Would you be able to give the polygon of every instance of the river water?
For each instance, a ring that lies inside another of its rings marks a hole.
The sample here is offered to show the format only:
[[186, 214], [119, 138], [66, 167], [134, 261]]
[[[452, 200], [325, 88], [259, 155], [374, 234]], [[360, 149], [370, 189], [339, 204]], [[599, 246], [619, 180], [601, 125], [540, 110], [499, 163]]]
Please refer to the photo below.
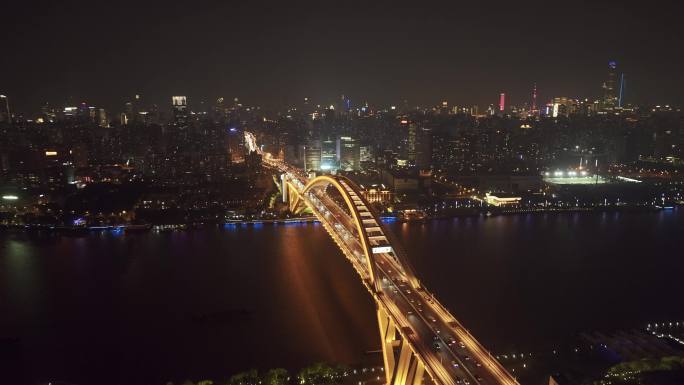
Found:
[[[32, 384], [60, 380], [81, 384], [162, 384], [169, 380], [221, 378], [241, 370], [282, 366], [293, 370], [318, 360], [354, 364], [380, 363], [379, 345], [374, 305], [358, 277], [319, 224], [241, 226], [160, 234], [103, 233], [77, 237], [11, 232], [0, 233], [0, 374], [0, 383]], [[460, 218], [424, 223], [390, 224], [426, 285], [492, 352], [537, 351], [565, 343], [582, 331], [643, 327], [647, 322], [684, 319], [684, 211], [651, 213], [591, 213]]]

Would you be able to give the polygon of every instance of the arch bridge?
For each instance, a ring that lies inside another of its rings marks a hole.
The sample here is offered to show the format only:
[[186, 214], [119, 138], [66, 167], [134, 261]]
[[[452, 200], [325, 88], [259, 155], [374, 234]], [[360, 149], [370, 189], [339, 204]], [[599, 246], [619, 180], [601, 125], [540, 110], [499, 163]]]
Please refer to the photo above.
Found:
[[281, 177], [283, 198], [294, 213], [302, 207], [308, 207], [318, 219], [343, 253], [353, 266], [375, 302], [382, 347], [386, 380], [387, 385], [417, 385], [430, 382], [441, 385], [473, 384], [478, 385], [518, 385], [517, 381], [507, 371], [418, 280], [398, 243], [384, 226], [379, 217], [352, 181], [344, 177], [327, 175], [310, 178], [297, 169], [275, 159], [263, 159], [269, 166], [278, 168], [282, 173]]

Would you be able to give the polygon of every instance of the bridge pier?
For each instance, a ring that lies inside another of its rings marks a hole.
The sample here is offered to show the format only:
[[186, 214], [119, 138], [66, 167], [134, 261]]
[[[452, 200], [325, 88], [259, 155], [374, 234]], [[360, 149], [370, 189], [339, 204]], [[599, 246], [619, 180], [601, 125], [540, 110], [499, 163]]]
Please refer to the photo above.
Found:
[[289, 196], [288, 187], [286, 176], [287, 175], [283, 173], [282, 175], [281, 173], [281, 190], [283, 201], [283, 203], [288, 203], [288, 194]]
[[383, 308], [377, 305], [377, 314], [380, 331], [386, 380], [386, 385], [422, 385], [425, 373], [425, 368], [421, 361], [416, 357], [405, 338], [402, 337], [394, 323]]
[[302, 199], [299, 195], [299, 192], [292, 186], [288, 186], [289, 204], [289, 209], [291, 213], [296, 214], [300, 214], [303, 208], [304, 208], [303, 204]]
[[281, 180], [281, 184], [282, 202], [288, 204], [288, 207], [291, 213], [295, 214], [302, 209], [302, 203], [300, 199], [299, 193], [295, 187], [289, 184], [292, 183], [287, 179], [287, 175], [284, 173], [280, 175]]

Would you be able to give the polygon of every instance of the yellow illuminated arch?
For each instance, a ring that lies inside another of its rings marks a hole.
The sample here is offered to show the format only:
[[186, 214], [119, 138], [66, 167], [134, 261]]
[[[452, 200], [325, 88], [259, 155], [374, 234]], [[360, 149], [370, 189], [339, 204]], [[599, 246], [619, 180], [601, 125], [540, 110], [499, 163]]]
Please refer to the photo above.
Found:
[[[308, 182], [306, 186], [302, 189], [302, 194], [305, 194], [315, 187], [319, 187], [323, 185], [332, 185], [339, 191], [344, 200], [347, 207], [351, 213], [353, 221], [357, 229], [366, 260], [370, 281], [375, 286], [376, 269], [372, 259], [372, 251], [370, 248], [370, 243], [367, 235], [362, 225], [362, 219], [356, 206], [353, 202], [348, 192], [340, 182], [341, 179], [353, 189], [354, 184], [349, 179], [338, 176], [334, 176], [323, 175], [314, 178]], [[301, 200], [298, 193], [291, 207], [296, 207]], [[362, 196], [356, 193], [370, 212], [370, 206]], [[291, 183], [287, 181], [288, 185], [288, 190], [293, 191], [297, 191]]]

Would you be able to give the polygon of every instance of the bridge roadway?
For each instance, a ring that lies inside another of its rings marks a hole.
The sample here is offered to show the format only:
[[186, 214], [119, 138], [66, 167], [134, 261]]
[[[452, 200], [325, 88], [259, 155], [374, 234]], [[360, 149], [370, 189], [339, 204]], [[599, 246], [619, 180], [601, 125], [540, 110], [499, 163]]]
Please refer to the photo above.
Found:
[[[505, 371], [492, 362], [493, 358], [476, 342], [454, 318], [439, 309], [435, 299], [421, 287], [417, 289], [411, 287], [408, 273], [397, 263], [396, 259], [386, 253], [375, 254], [377, 271], [381, 273], [381, 292], [380, 299], [397, 322], [400, 328], [408, 326], [414, 333], [403, 336], [413, 341], [412, 346], [417, 349], [429, 372], [443, 384], [516, 384]], [[317, 196], [331, 213], [335, 223], [343, 223], [346, 231], [355, 229], [352, 218], [330, 198], [323, 194]], [[355, 252], [363, 253], [357, 237], [343, 237], [347, 247]], [[437, 350], [435, 344], [439, 346]]]
[[[322, 189], [315, 189], [301, 197], [324, 225], [337, 244], [352, 263], [367, 287], [378, 303], [389, 315], [396, 325], [404, 339], [408, 340], [411, 348], [425, 367], [434, 383], [446, 385], [468, 384], [485, 385], [519, 385], [516, 381], [466, 329], [421, 285], [410, 270], [403, 267], [394, 255], [387, 253], [372, 254], [379, 283], [375, 288], [369, 280], [363, 249], [358, 237], [352, 235], [356, 232], [355, 220], [343, 209]], [[273, 158], [265, 157], [264, 161], [272, 167], [276, 167], [287, 175], [300, 190], [309, 180], [301, 171]]]

